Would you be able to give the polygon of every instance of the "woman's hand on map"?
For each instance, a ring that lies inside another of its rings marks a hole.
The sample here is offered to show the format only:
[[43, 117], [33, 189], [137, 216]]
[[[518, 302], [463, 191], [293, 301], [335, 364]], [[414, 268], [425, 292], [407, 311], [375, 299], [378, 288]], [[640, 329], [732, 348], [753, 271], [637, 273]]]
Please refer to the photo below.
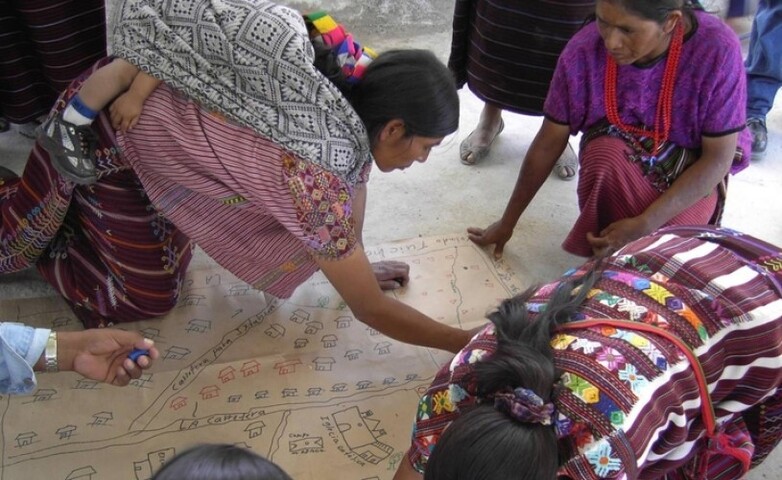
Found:
[[626, 244], [652, 232], [643, 216], [639, 215], [614, 222], [600, 232], [599, 237], [589, 232], [587, 234], [587, 240], [592, 247], [595, 256], [601, 256], [610, 254], [617, 250]]
[[[74, 332], [57, 332], [57, 338], [58, 362], [60, 370], [72, 370], [90, 379], [112, 384], [118, 386], [125, 386], [133, 379], [139, 378], [145, 369], [149, 368], [160, 355], [152, 340], [143, 338], [140, 333], [107, 328], [105, 329], [91, 329]], [[128, 357], [129, 353], [135, 349], [148, 350], [148, 355], [142, 355], [135, 362]]]
[[372, 263], [372, 269], [382, 290], [393, 290], [407, 285], [409, 281], [409, 265], [403, 262], [397, 261], [381, 261]]
[[509, 228], [503, 225], [501, 221], [497, 221], [485, 229], [471, 227], [467, 229], [469, 239], [478, 245], [482, 246], [495, 245], [494, 252], [494, 258], [499, 260], [502, 256], [505, 244], [509, 241], [513, 233], [513, 227]]

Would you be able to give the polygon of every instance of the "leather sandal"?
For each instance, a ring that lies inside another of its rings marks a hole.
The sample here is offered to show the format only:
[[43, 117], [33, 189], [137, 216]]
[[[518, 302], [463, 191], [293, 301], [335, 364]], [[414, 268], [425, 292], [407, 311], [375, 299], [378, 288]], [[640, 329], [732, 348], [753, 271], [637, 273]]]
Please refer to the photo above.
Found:
[[578, 170], [578, 158], [571, 146], [569, 142], [568, 142], [567, 146], [557, 161], [554, 167], [554, 171], [559, 178], [566, 181], [570, 181], [574, 179]]
[[488, 145], [482, 146], [476, 146], [472, 145], [471, 140], [475, 130], [468, 135], [460, 144], [460, 154], [461, 162], [466, 165], [473, 165], [483, 160], [488, 154], [494, 141], [504, 129], [504, 122], [501, 117], [497, 132]]

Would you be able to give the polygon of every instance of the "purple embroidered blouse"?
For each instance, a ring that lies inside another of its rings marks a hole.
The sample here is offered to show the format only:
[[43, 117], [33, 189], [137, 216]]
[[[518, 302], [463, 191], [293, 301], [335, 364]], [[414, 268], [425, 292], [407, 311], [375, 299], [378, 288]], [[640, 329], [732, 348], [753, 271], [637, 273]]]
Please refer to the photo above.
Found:
[[[744, 154], [741, 161], [732, 165], [731, 173], [737, 173], [749, 164], [750, 136], [745, 127], [746, 83], [740, 45], [736, 36], [718, 17], [696, 10], [693, 30], [685, 38], [675, 86], [672, 124], [669, 141], [686, 148], [700, 148], [702, 136], [717, 137], [740, 131], [738, 145]], [[550, 121], [569, 126], [572, 134], [585, 131], [605, 118], [604, 81], [607, 53], [595, 23], [591, 22], [571, 39], [559, 59], [544, 106], [544, 113]], [[667, 55], [652, 64], [644, 66], [620, 65], [618, 69], [617, 99], [621, 120], [628, 125], [653, 125]]]

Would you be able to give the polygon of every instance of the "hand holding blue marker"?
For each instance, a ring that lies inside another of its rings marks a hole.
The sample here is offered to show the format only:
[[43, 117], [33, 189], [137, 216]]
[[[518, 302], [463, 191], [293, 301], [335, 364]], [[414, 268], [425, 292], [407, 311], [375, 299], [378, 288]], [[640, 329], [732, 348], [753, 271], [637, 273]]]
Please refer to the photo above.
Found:
[[139, 358], [139, 357], [144, 356], [144, 355], [149, 356], [149, 350], [145, 349], [135, 348], [128, 354], [128, 358], [134, 362], [136, 364]]

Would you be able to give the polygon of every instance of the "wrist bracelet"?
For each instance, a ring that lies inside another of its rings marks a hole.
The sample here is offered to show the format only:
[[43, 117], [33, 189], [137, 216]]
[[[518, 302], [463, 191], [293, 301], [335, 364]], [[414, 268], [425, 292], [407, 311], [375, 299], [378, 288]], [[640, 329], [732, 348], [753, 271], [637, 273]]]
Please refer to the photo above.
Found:
[[48, 337], [46, 344], [44, 357], [45, 363], [45, 372], [58, 372], [57, 343], [57, 334], [55, 331], [51, 331]]

